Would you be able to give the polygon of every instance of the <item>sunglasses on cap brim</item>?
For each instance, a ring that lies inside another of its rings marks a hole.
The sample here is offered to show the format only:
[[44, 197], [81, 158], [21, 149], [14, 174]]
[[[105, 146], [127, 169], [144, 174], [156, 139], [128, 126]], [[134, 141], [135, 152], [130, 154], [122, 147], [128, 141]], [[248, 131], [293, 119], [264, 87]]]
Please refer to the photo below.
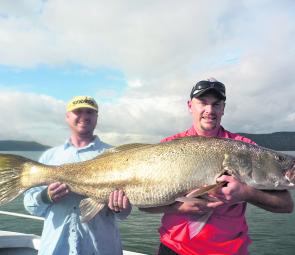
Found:
[[225, 85], [223, 83], [216, 81], [213, 82], [209, 81], [201, 81], [197, 83], [193, 88], [190, 96], [191, 96], [192, 99], [194, 96], [195, 95], [203, 90], [206, 90], [210, 88], [214, 89], [220, 93], [224, 98], [225, 96]]

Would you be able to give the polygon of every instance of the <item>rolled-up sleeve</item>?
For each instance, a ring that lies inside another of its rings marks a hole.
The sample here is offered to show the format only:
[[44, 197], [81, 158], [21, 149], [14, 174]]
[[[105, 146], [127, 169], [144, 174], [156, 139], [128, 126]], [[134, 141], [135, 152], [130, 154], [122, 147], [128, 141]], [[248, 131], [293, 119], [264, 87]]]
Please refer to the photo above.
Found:
[[[47, 203], [44, 203], [41, 198], [41, 192], [48, 186], [40, 186], [38, 187], [34, 187], [28, 190], [24, 193], [24, 201], [23, 199], [25, 209], [31, 214], [36, 216], [45, 217], [47, 213], [47, 212], [51, 205]], [[48, 150], [42, 154], [39, 160], [39, 162], [45, 164], [48, 160], [48, 155], [51, 150]]]
[[45, 217], [49, 208], [52, 205], [43, 202], [41, 198], [41, 192], [47, 187], [45, 186], [41, 186], [39, 187], [35, 187], [28, 190], [24, 193], [24, 206], [27, 211], [31, 214], [36, 216]]

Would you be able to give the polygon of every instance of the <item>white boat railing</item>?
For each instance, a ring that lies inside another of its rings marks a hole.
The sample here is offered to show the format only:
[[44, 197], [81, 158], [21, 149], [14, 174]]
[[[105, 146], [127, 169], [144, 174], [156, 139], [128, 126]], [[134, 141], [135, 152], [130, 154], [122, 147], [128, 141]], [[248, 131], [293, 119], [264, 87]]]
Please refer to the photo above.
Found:
[[12, 216], [31, 219], [37, 220], [44, 221], [44, 218], [43, 217], [39, 217], [26, 214], [16, 213], [13, 212], [3, 211], [0, 210], [0, 214]]
[[[16, 248], [17, 246], [17, 242], [22, 242], [22, 247], [26, 247], [38, 250], [38, 249], [40, 245], [40, 237], [36, 235], [26, 234], [14, 232], [10, 232], [2, 231], [0, 229], [0, 249], [3, 248], [12, 248], [12, 247]], [[26, 218], [35, 220], [44, 221], [44, 217], [39, 217], [26, 214], [10, 212], [8, 211], [1, 211], [0, 209], [0, 214], [5, 215], [23, 218]], [[142, 253], [138, 253], [124, 250], [122, 255], [146, 255]], [[3, 240], [4, 244], [1, 243], [1, 238], [3, 238]]]

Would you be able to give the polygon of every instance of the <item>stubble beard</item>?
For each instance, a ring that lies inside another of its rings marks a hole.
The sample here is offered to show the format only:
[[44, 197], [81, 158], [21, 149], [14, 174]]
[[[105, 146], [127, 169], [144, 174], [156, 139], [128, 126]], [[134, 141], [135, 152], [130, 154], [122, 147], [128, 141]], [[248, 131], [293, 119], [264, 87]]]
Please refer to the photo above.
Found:
[[[208, 124], [206, 119], [207, 118], [203, 119], [203, 117], [200, 123], [200, 126], [203, 131], [212, 131], [216, 129], [217, 127], [217, 120], [215, 116], [214, 115], [214, 120], [211, 120], [210, 123], [209, 122]], [[204, 120], [206, 123], [203, 123]]]
[[213, 126], [207, 127], [203, 125], [201, 125], [202, 130], [205, 131], [214, 131], [212, 130], [216, 129], [217, 125], [216, 124]]

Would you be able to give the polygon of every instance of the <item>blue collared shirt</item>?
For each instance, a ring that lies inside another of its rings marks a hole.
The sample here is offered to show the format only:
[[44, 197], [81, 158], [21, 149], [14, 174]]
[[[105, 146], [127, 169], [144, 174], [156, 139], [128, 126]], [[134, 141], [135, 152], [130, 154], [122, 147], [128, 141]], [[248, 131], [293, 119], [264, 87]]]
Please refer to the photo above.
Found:
[[[79, 206], [82, 196], [72, 193], [70, 194], [61, 201], [57, 203], [47, 204], [42, 201], [40, 195], [45, 186], [30, 188], [25, 194], [24, 199], [24, 206], [29, 213], [35, 215], [45, 217], [44, 225], [41, 238], [41, 245], [38, 255], [122, 255], [122, 248], [120, 236], [117, 224], [117, 219], [121, 220], [127, 217], [130, 212], [113, 213], [107, 206], [94, 217], [93, 219], [86, 223], [81, 223], [79, 217], [80, 213]], [[81, 148], [76, 148], [68, 141], [63, 145], [52, 148], [43, 153], [39, 161], [44, 164], [55, 165], [84, 161], [95, 157], [111, 147], [111, 146], [103, 142], [97, 137], [94, 141], [85, 147]]]

